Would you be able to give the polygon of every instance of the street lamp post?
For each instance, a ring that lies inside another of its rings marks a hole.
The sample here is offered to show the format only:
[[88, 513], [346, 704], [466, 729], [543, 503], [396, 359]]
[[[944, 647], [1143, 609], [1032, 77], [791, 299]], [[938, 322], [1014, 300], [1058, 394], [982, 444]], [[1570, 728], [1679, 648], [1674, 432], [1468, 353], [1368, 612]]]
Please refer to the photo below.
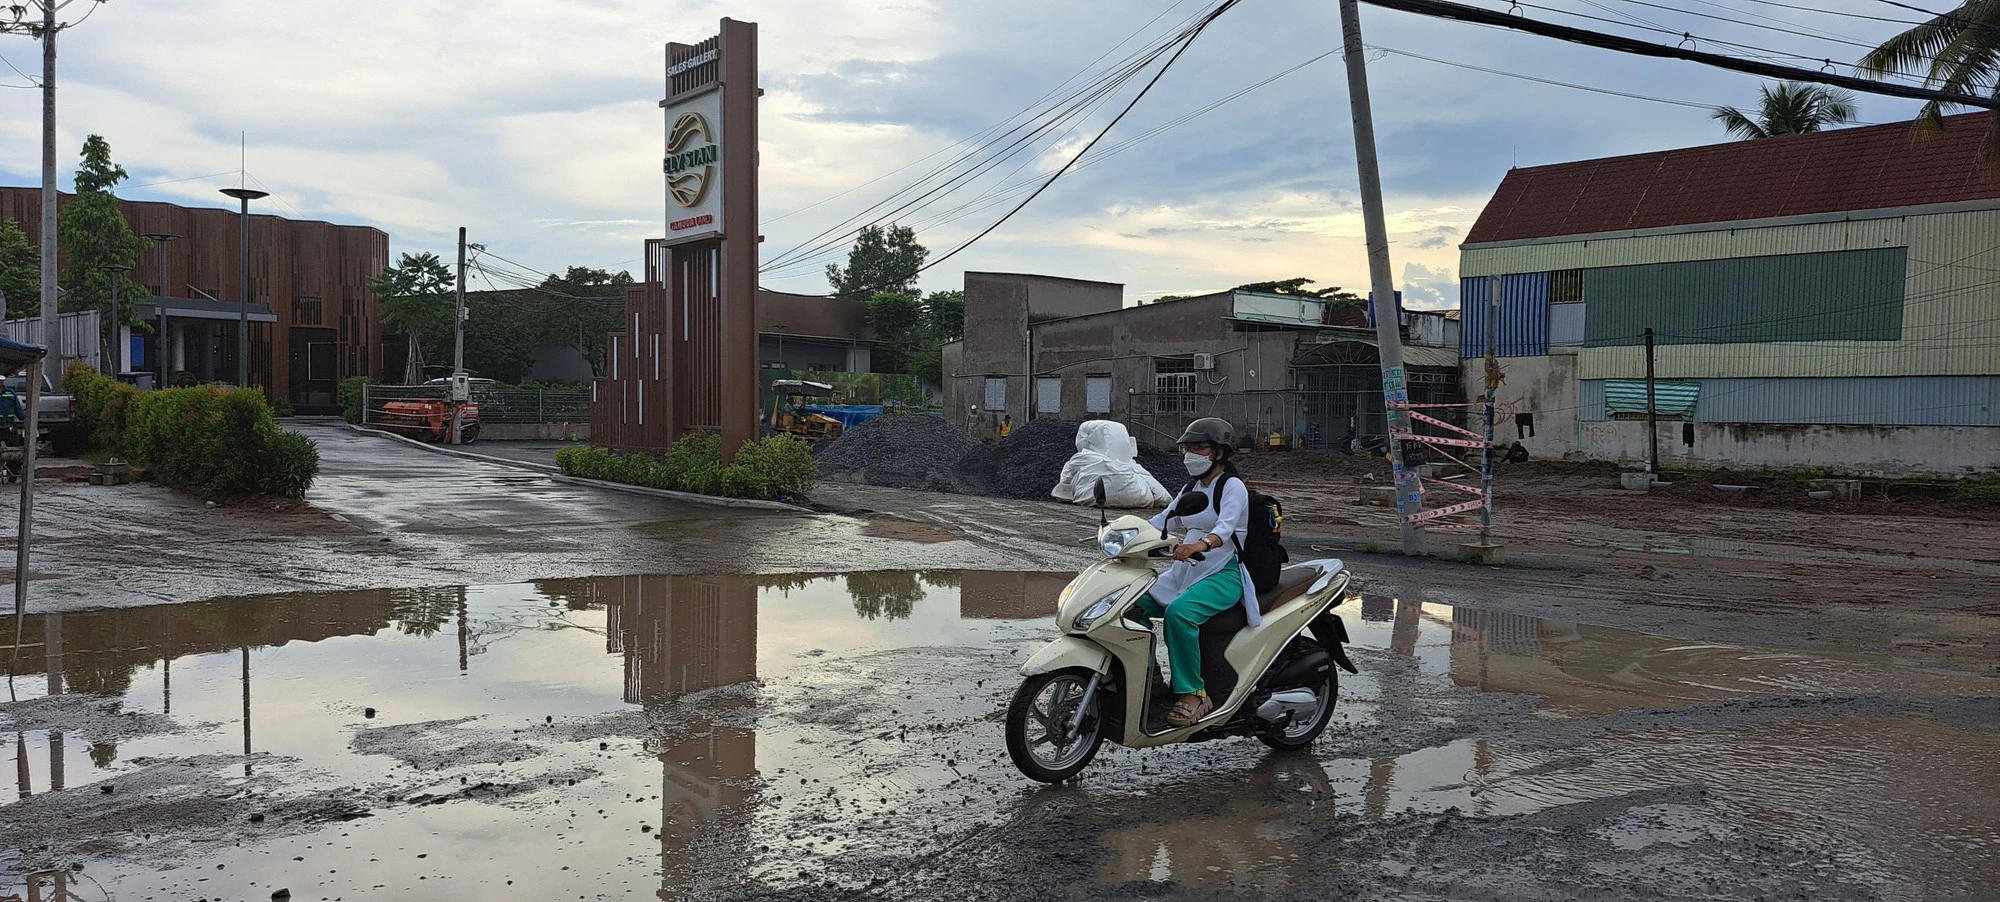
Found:
[[165, 255], [165, 243], [179, 239], [179, 236], [161, 232], [149, 232], [142, 236], [154, 242], [158, 264], [158, 282], [156, 296], [158, 320], [158, 330], [155, 345], [157, 358], [158, 381], [155, 388], [166, 388], [168, 380], [168, 328], [167, 305], [165, 290], [167, 286], [167, 259]]
[[114, 264], [104, 266], [103, 270], [110, 279], [111, 302], [108, 322], [100, 322], [100, 336], [108, 332], [110, 340], [103, 343], [103, 361], [113, 379], [118, 377], [123, 367], [118, 338], [122, 320], [121, 286], [130, 267]]
[[249, 205], [251, 201], [267, 197], [268, 192], [238, 187], [221, 189], [221, 193], [240, 200], [240, 302], [238, 348], [238, 387], [249, 386], [249, 321], [250, 289], [249, 261], [250, 253]]

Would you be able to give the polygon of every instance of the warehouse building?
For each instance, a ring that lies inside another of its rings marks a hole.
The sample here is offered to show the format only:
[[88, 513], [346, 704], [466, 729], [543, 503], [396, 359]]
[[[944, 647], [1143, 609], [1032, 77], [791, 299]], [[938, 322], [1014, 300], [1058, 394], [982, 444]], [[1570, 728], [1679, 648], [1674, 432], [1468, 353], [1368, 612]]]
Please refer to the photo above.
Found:
[[1462, 353], [1467, 385], [1480, 385], [1492, 283], [1500, 283], [1497, 350], [1505, 380], [1497, 394], [1504, 442], [1518, 439], [1536, 455], [1639, 463], [1647, 459], [1653, 430], [1646, 421], [1647, 330], [1654, 332], [1655, 409], [1661, 465], [1834, 469], [1859, 474], [1959, 476], [2000, 470], [2000, 175], [1978, 159], [1988, 115], [1948, 116], [1943, 134], [1923, 136], [1901, 123], [1517, 169], [1507, 175], [1461, 246]]
[[[1244, 436], [1266, 441], [1275, 434], [1285, 447], [1342, 448], [1352, 436], [1383, 435], [1383, 398], [1375, 333], [1362, 311], [1302, 296], [1230, 291], [1127, 307], [1120, 284], [1035, 275], [971, 272], [965, 274], [965, 338], [944, 346], [945, 408], [948, 418], [989, 434], [1004, 415], [1021, 424], [1038, 417], [1118, 420], [1144, 444], [1171, 445], [1188, 421], [1209, 415], [1229, 419]], [[1411, 344], [1405, 351], [1415, 401], [1446, 403], [1460, 400], [1457, 348]], [[1405, 340], [1454, 337], [1458, 324], [1440, 313], [1405, 316]]]

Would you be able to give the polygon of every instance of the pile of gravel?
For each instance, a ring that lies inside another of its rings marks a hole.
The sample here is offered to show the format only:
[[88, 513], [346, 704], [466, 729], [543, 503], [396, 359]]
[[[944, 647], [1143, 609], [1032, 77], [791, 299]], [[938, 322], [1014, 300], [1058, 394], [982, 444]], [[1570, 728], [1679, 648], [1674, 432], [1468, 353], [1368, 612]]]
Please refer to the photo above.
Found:
[[[1025, 500], [1048, 500], [1066, 463], [1074, 456], [1078, 423], [1047, 418], [1036, 419], [1018, 427], [1007, 440], [986, 446], [938, 417], [915, 415], [875, 417], [838, 438], [815, 448], [821, 480]], [[1177, 452], [1142, 446], [1137, 460], [1171, 492], [1189, 481]]]
[[1063, 467], [1076, 452], [1075, 443], [1078, 424], [1044, 417], [1017, 427], [1010, 437], [994, 445], [979, 445], [963, 456], [956, 467], [957, 479], [968, 493], [1019, 500], [1046, 500], [1060, 478]]
[[833, 441], [823, 443], [814, 450], [821, 480], [943, 492], [966, 492], [954, 475], [955, 465], [970, 451], [981, 446], [972, 437], [938, 417], [923, 415], [882, 416], [871, 418]]

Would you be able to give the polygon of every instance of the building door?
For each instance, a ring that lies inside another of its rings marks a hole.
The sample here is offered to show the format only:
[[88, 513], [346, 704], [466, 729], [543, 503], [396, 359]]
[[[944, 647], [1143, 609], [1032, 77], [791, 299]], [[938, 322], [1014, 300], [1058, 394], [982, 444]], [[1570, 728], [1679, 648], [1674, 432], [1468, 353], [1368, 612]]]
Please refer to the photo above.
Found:
[[338, 408], [339, 359], [336, 329], [295, 327], [290, 330], [290, 401], [295, 410], [302, 412], [307, 408]]

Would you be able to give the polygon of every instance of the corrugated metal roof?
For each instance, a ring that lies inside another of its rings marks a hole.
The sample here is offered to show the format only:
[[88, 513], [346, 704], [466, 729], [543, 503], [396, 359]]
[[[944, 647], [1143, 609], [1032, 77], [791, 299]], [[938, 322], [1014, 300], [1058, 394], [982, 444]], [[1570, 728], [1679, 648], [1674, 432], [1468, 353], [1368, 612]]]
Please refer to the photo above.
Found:
[[1713, 145], [1510, 170], [1468, 234], [1467, 244], [1601, 233], [1711, 222], [1729, 222], [1848, 211], [1874, 210], [2000, 198], [2000, 175], [1979, 161], [1979, 149], [1995, 113], [1975, 113], [1946, 117], [1942, 134], [1922, 137], [1906, 122]]

